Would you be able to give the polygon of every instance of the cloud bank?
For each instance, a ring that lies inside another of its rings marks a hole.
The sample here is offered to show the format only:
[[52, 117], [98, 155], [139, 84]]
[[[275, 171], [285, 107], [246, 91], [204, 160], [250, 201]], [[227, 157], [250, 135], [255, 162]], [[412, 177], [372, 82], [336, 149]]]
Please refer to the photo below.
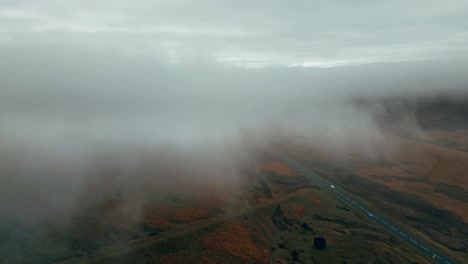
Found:
[[468, 37], [465, 33], [467, 5], [457, 2], [405, 3], [380, 4], [363, 2], [358, 5], [305, 2], [286, 4], [278, 1], [258, 2], [196, 1], [113, 1], [109, 3], [92, 1], [39, 1], [33, 2], [1, 1], [0, 20], [0, 150], [2, 173], [0, 177], [0, 211], [26, 218], [47, 219], [72, 213], [83, 201], [104, 199], [108, 193], [117, 193], [131, 202], [144, 200], [147, 194], [207, 183], [237, 184], [239, 172], [253, 162], [255, 148], [264, 148], [282, 136], [302, 137], [326, 147], [349, 149], [359, 147], [360, 151], [372, 155], [385, 139], [385, 132], [376, 121], [372, 110], [356, 107], [355, 100], [362, 98], [378, 101], [387, 96], [412, 97], [444, 93], [454, 96], [466, 95], [467, 72], [466, 51]]
[[457, 1], [393, 1], [389, 3], [370, 1], [360, 1], [350, 4], [333, 1], [296, 1], [290, 4], [279, 1], [235, 1], [218, 1], [214, 0], [192, 1], [183, 0], [169, 1], [99, 1], [39, 1], [31, 2], [2, 0], [0, 11], [0, 45], [24, 45], [29, 46], [33, 43], [71, 45], [106, 53], [112, 51], [127, 56], [142, 59], [153, 56], [160, 56], [168, 63], [184, 63], [188, 61], [211, 60], [233, 65], [252, 67], [262, 67], [274, 65], [325, 67], [364, 64], [373, 62], [406, 61], [437, 59], [467, 59], [466, 15], [468, 11], [468, 4]]

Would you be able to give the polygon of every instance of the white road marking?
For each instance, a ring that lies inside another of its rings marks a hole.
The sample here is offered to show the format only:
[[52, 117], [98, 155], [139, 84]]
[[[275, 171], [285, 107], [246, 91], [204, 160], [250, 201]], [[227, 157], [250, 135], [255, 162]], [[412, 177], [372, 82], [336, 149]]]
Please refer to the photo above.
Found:
[[363, 210], [365, 209], [361, 206], [358, 207]]
[[356, 202], [352, 201], [353, 204], [356, 205]]
[[401, 232], [399, 232], [402, 236], [407, 237], [407, 235]]
[[395, 227], [391, 226], [390, 227], [390, 228], [396, 231], [397, 229]]
[[445, 263], [450, 264], [448, 261], [445, 261]]
[[421, 249], [422, 248], [427, 251], [429, 251], [427, 248], [421, 245]]
[[418, 244], [415, 240], [411, 239], [410, 239], [413, 243]]
[[387, 221], [386, 223], [383, 219], [382, 222], [386, 225], [387, 225]]

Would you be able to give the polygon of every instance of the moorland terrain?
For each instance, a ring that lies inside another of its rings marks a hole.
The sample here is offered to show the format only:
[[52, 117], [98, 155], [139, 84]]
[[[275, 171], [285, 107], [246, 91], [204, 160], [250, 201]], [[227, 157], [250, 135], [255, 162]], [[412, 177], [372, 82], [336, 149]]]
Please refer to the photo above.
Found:
[[[239, 172], [239, 183], [232, 185], [209, 184], [182, 186], [178, 193], [159, 195], [145, 201], [136, 211], [130, 210], [118, 192], [97, 203], [82, 207], [67, 224], [50, 226], [37, 231], [23, 223], [5, 217], [0, 220], [0, 254], [7, 263], [433, 263], [428, 258], [375, 223], [372, 219], [353, 209], [264, 150], [258, 152], [252, 167]], [[388, 136], [392, 143], [391, 151], [373, 155], [364, 155], [350, 151], [342, 152], [321, 148], [312, 142], [287, 138], [276, 147], [322, 177], [334, 183], [411, 232], [461, 263], [468, 258], [468, 151], [468, 127], [463, 103], [429, 102], [420, 105], [413, 113], [421, 130], [417, 133], [394, 133]], [[328, 243], [325, 250], [319, 250], [313, 247], [314, 237], [324, 237]]]

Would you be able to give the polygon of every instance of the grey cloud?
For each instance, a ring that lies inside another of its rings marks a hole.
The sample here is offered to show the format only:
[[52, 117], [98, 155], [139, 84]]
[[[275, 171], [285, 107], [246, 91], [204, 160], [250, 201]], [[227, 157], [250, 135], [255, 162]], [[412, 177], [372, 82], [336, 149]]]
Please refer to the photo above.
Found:
[[[72, 39], [76, 44], [80, 42], [106, 46], [117, 46], [127, 50], [139, 50], [146, 54], [157, 52], [176, 53], [190, 61], [193, 56], [207, 58], [228, 52], [239, 53], [239, 59], [248, 62], [270, 54], [280, 55], [280, 61], [273, 56], [271, 60], [263, 59], [264, 64], [271, 64], [294, 61], [323, 61], [332, 60], [362, 63], [378, 61], [402, 61], [467, 57], [466, 46], [468, 39], [465, 33], [468, 5], [459, 1], [418, 1], [414, 2], [400, 1], [389, 3], [370, 1], [361, 1], [350, 4], [340, 2], [297, 1], [286, 4], [280, 1], [238, 1], [234, 3], [230, 1], [128, 1], [97, 2], [69, 1], [65, 4], [59, 1], [38, 1], [25, 3], [6, 2], [0, 13], [3, 23], [1, 39], [8, 39], [10, 44], [27, 41], [64, 41]], [[151, 42], [157, 50], [141, 46], [141, 42]], [[167, 48], [161, 43], [177, 43], [177, 47]]]

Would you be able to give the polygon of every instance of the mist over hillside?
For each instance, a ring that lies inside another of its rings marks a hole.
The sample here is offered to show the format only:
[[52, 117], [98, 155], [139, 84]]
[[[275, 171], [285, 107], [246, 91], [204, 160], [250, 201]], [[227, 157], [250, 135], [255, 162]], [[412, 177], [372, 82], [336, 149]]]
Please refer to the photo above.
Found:
[[[3, 61], [0, 124], [2, 152], [2, 201], [11, 201], [1, 207], [20, 212], [28, 218], [46, 218], [58, 214], [70, 214], [90, 185], [98, 197], [105, 195], [109, 177], [114, 181], [119, 191], [129, 195], [129, 200], [144, 200], [144, 193], [174, 189], [179, 185], [195, 185], [202, 183], [235, 184], [238, 172], [248, 160], [251, 152], [266, 147], [285, 136], [301, 138], [326, 148], [332, 148], [341, 151], [351, 150], [372, 156], [392, 149], [392, 142], [386, 138], [390, 132], [420, 133], [416, 115], [420, 98], [438, 97], [455, 98], [466, 96], [466, 63], [458, 62], [393, 63], [325, 69], [302, 68], [268, 68], [255, 70], [204, 64], [188, 66], [168, 66], [161, 63], [146, 64], [114, 58], [101, 58], [87, 54], [65, 58], [41, 53], [25, 56], [21, 54], [9, 54], [11, 62], [22, 62], [12, 66]], [[36, 62], [47, 59], [56, 63], [43, 68]], [[42, 208], [40, 213], [34, 213], [38, 207]]]
[[[373, 3], [346, 4], [304, 1], [286, 5], [277, 1], [201, 1], [71, 1], [63, 2], [46, 0], [28, 3], [19, 1], [0, 1], [0, 234], [0, 252], [14, 252], [20, 257], [27, 246], [17, 245], [28, 234], [23, 230], [34, 230], [43, 235], [53, 226], [65, 228], [73, 225], [74, 221], [109, 201], [119, 200], [130, 222], [137, 223], [145, 214], [143, 208], [150, 200], [164, 201], [171, 194], [197, 193], [224, 196], [218, 188], [228, 187], [243, 192], [242, 177], [259, 171], [257, 158], [280, 144], [296, 146], [311, 144], [337, 155], [350, 152], [374, 160], [398, 153], [401, 139], [415, 138], [430, 141], [448, 130], [460, 139], [465, 135], [458, 128], [467, 127], [468, 71], [466, 20], [467, 5], [455, 1], [426, 3], [398, 1], [391, 4]], [[436, 142], [463, 151], [466, 145], [441, 137]]]

